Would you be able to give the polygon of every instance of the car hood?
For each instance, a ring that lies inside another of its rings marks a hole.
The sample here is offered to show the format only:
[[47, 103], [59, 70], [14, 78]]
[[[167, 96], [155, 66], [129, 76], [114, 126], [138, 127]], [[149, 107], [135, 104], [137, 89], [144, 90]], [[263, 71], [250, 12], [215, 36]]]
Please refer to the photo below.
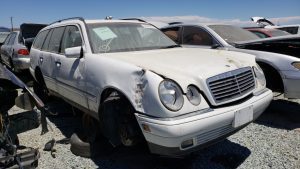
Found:
[[121, 60], [133, 64], [142, 68], [153, 72], [165, 78], [173, 79], [179, 84], [181, 85], [182, 89], [186, 89], [187, 86], [191, 84], [196, 84], [202, 85], [198, 83], [206, 83], [206, 79], [213, 76], [229, 71], [237, 69], [243, 67], [251, 66], [255, 65], [255, 57], [252, 55], [236, 52], [220, 50], [203, 49], [195, 48], [175, 48], [171, 49], [164, 49], [158, 50], [130, 52], [126, 53], [109, 53], [104, 56], [111, 58]]

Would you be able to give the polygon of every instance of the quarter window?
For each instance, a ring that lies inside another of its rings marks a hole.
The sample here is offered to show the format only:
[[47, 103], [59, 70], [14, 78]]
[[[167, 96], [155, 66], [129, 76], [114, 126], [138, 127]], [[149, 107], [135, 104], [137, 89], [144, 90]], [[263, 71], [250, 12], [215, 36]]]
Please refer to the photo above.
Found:
[[48, 50], [55, 53], [60, 53], [60, 47], [61, 41], [65, 28], [66, 27], [57, 27], [59, 28], [54, 28], [53, 32], [51, 36], [49, 44], [49, 48]]
[[53, 32], [53, 29], [51, 29], [48, 34], [44, 41], [42, 47], [40, 48], [44, 51], [48, 51], [49, 44], [51, 36]]
[[43, 31], [39, 33], [35, 40], [33, 44], [33, 48], [40, 49], [41, 49], [44, 41], [49, 31], [50, 30], [45, 30], [47, 31]]
[[186, 26], [188, 27], [184, 27], [183, 40], [183, 44], [190, 45], [197, 45], [212, 46], [213, 44], [213, 39], [211, 35], [206, 31], [198, 27]]
[[80, 32], [78, 28], [79, 27], [73, 26], [67, 26], [67, 28], [66, 28], [62, 42], [61, 49], [61, 53], [65, 53], [65, 49], [68, 48], [82, 46], [82, 40]]

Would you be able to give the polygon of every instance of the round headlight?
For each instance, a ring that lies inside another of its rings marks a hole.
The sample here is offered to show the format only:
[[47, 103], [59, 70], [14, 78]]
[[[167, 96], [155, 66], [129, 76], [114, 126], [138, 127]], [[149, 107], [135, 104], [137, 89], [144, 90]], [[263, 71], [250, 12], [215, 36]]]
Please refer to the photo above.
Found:
[[182, 92], [180, 88], [176, 83], [172, 81], [167, 79], [167, 80], [162, 81], [159, 86], [159, 93], [160, 99], [164, 106], [168, 109], [172, 111], [177, 111], [181, 109], [184, 101]]
[[188, 99], [192, 104], [196, 106], [200, 104], [201, 100], [201, 96], [199, 91], [198, 90], [195, 86], [188, 86], [186, 95]]
[[265, 86], [266, 85], [266, 81], [263, 71], [258, 64], [254, 67], [253, 68], [254, 72], [257, 79], [261, 86]]

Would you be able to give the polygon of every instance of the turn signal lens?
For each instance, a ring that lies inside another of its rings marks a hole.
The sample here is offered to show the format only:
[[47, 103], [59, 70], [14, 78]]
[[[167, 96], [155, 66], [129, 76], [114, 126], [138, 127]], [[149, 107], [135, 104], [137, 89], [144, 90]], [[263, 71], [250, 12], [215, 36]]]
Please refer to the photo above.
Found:
[[18, 49], [18, 54], [21, 55], [29, 55], [29, 51], [26, 49], [20, 49], [19, 51]]

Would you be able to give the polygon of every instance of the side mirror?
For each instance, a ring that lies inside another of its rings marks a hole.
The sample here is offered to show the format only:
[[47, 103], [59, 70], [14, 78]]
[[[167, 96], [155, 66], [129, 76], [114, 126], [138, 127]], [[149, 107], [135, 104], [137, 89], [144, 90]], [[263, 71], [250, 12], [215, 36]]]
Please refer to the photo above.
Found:
[[33, 110], [33, 109], [35, 106], [34, 101], [31, 96], [27, 91], [26, 93], [24, 93], [19, 96], [15, 99], [15, 105], [20, 108], [27, 110]]
[[65, 49], [65, 53], [66, 57], [75, 58], [82, 58], [83, 56], [83, 50], [82, 46], [77, 46], [79, 47], [75, 47], [67, 48]]

